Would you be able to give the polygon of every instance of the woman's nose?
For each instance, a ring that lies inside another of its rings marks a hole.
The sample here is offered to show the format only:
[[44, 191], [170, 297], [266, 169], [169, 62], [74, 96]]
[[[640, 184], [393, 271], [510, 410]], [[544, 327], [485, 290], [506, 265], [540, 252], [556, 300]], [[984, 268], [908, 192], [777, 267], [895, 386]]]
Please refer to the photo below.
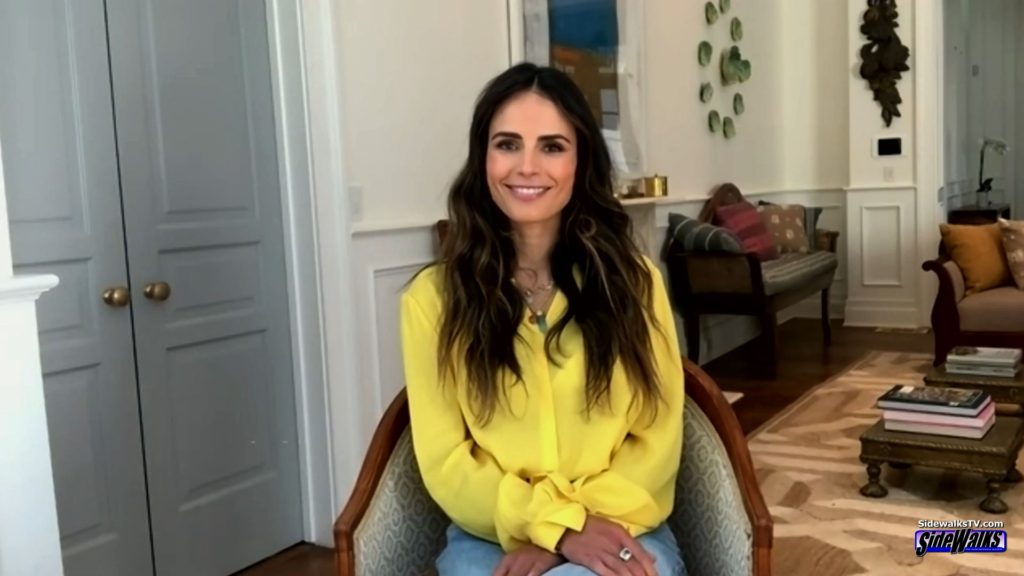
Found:
[[539, 163], [534, 152], [526, 151], [521, 156], [521, 160], [519, 168], [520, 172], [524, 175], [531, 175], [537, 173], [537, 167]]

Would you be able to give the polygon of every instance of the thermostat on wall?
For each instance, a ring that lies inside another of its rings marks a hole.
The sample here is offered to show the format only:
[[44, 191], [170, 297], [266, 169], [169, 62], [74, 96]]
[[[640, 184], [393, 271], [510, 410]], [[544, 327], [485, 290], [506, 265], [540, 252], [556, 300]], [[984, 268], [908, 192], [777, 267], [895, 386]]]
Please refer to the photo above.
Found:
[[875, 157], [880, 157], [903, 156], [902, 140], [902, 136], [888, 136], [886, 137], [877, 137], [873, 139], [872, 155]]

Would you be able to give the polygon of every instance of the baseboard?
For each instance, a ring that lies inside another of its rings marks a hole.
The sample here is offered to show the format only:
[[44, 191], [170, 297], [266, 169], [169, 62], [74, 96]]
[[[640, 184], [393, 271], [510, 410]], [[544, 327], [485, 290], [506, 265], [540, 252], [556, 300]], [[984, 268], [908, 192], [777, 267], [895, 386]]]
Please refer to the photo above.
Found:
[[917, 308], [910, 302], [896, 302], [853, 300], [847, 300], [843, 326], [863, 327], [919, 328], [919, 316]]

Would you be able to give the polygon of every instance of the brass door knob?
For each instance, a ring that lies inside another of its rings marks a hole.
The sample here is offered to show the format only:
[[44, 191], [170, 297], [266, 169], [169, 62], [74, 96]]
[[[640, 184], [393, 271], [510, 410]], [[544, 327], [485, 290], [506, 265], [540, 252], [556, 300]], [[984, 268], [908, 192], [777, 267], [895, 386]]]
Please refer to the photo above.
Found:
[[169, 297], [172, 291], [168, 283], [160, 281], [162, 282], [147, 283], [144, 288], [144, 294], [147, 299], [157, 301], [166, 301]]
[[102, 300], [109, 306], [119, 308], [127, 306], [130, 301], [130, 293], [126, 287], [114, 287], [108, 288], [102, 293]]

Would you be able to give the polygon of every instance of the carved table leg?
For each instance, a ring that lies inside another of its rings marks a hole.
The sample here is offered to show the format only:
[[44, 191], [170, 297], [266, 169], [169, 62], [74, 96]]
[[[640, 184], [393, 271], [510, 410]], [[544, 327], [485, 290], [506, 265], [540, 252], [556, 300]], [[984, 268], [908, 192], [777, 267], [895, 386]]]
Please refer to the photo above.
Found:
[[1000, 479], [994, 478], [990, 478], [987, 484], [989, 492], [986, 498], [980, 503], [979, 508], [983, 511], [994, 514], [1002, 514], [1008, 511], [1008, 505], [1002, 499], [999, 493], [1001, 486]]
[[1004, 482], [1009, 483], [1019, 483], [1022, 479], [1022, 475], [1020, 471], [1015, 468], [1011, 468], [1004, 479]]
[[874, 498], [881, 498], [886, 496], [888, 491], [885, 487], [881, 485], [879, 481], [881, 470], [880, 466], [874, 462], [867, 465], [868, 483], [860, 488], [860, 493], [864, 496]]

